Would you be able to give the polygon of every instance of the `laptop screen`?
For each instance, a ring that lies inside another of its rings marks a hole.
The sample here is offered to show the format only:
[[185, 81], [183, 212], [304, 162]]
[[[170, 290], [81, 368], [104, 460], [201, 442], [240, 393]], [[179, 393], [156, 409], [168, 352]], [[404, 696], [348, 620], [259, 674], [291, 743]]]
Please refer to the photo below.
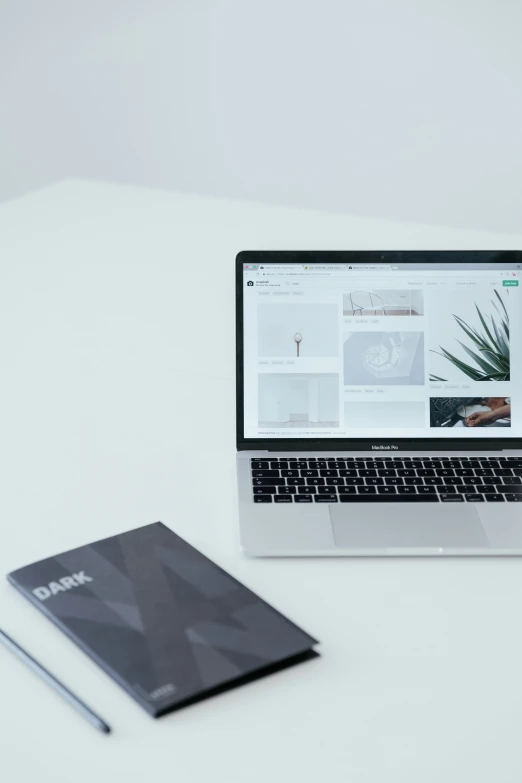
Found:
[[473, 439], [522, 437], [522, 365], [521, 359], [522, 310], [520, 285], [522, 266], [518, 262], [482, 263], [320, 263], [312, 261], [285, 263], [283, 253], [281, 262], [243, 263], [243, 323], [244, 439], [336, 439], [450, 438]]

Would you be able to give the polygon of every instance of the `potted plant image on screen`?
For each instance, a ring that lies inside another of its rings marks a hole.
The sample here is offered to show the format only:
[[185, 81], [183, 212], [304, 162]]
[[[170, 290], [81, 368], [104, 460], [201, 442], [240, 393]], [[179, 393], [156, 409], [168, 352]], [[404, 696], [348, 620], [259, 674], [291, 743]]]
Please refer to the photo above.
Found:
[[456, 291], [432, 291], [431, 303], [435, 312], [430, 342], [430, 381], [461, 381], [467, 378], [476, 381], [510, 381], [510, 338], [508, 305], [510, 300], [508, 288], [470, 288]]

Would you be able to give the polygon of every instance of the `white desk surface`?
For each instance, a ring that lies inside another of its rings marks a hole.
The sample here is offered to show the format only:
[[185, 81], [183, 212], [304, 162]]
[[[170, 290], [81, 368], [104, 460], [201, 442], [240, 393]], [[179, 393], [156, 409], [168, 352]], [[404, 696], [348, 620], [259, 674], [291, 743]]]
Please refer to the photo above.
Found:
[[196, 783], [213, 780], [241, 783], [277, 781], [375, 783], [520, 782], [522, 714], [522, 561], [518, 559], [249, 560], [239, 552], [237, 532], [234, 420], [234, 256], [239, 249], [521, 248], [522, 238], [310, 212], [89, 182], [65, 181], [0, 207], [1, 418], [0, 423], [0, 574], [55, 553], [160, 519], [321, 640], [322, 658], [155, 721], [4, 581], [0, 586], [0, 625], [90, 703], [115, 728], [112, 737], [100, 736], [8, 653], [0, 648], [0, 779], [17, 783], [168, 780]]

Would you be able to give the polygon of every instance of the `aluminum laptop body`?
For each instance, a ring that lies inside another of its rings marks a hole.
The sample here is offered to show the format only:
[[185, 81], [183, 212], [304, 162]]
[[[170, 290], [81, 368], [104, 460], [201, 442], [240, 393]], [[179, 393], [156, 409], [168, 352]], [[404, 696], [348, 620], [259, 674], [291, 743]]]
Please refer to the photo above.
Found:
[[241, 546], [251, 556], [428, 555], [522, 555], [522, 252], [516, 251], [279, 251], [243, 251], [236, 258], [237, 466]]

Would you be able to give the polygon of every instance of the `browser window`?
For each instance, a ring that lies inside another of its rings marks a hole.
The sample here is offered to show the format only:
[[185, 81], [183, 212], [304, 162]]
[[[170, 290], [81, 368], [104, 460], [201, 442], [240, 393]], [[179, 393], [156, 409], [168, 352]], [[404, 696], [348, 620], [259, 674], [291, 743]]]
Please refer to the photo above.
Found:
[[521, 267], [515, 263], [501, 267], [497, 264], [279, 264], [244, 264], [244, 438], [394, 438], [475, 438], [522, 437], [521, 391], [522, 385], [521, 350], [522, 308], [520, 302]]

